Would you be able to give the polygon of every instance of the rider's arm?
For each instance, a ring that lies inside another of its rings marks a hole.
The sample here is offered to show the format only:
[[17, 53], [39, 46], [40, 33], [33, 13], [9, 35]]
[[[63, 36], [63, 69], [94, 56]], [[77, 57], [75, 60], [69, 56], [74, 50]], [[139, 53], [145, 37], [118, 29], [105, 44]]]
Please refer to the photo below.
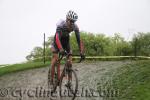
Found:
[[56, 34], [55, 38], [56, 44], [60, 51], [61, 48], [62, 50], [62, 45], [60, 41], [61, 37], [61, 27], [58, 26], [56, 30]]
[[80, 39], [80, 35], [79, 28], [77, 26], [75, 29], [75, 33], [78, 45], [78, 46], [81, 52], [81, 46]]

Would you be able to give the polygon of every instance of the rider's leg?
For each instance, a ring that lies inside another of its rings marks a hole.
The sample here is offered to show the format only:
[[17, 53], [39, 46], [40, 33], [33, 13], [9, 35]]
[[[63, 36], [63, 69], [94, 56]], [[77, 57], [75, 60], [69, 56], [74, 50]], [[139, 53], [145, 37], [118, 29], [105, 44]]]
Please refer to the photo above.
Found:
[[60, 62], [59, 64], [58, 62], [57, 69], [58, 80], [60, 80]]
[[54, 76], [55, 68], [54, 64], [55, 64], [58, 58], [58, 54], [56, 53], [54, 48], [51, 48], [51, 50], [53, 53], [52, 59], [51, 62], [51, 82], [53, 83]]
[[67, 59], [68, 70], [68, 74], [67, 77], [68, 75], [68, 80], [66, 84], [66, 87], [72, 88], [72, 72], [70, 71], [72, 68], [72, 56], [70, 55]]
[[[72, 69], [72, 51], [70, 46], [69, 39], [66, 46], [66, 50], [69, 54], [69, 56], [67, 58], [68, 67], [70, 67], [67, 69]], [[68, 73], [68, 80], [71, 81], [72, 79], [72, 74], [70, 70]]]
[[68, 80], [71, 81], [72, 79], [72, 74], [70, 70], [71, 68], [72, 70], [72, 56], [70, 55], [67, 60], [68, 60], [69, 73], [68, 74]]

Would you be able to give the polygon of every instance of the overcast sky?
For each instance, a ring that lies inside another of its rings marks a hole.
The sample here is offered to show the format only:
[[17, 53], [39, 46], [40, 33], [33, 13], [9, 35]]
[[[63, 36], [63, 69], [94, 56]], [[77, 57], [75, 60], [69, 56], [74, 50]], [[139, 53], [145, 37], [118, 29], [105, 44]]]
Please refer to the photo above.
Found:
[[128, 40], [132, 37], [133, 33], [140, 32], [150, 32], [150, 0], [0, 0], [0, 64], [18, 63], [19, 62], [25, 61], [25, 57], [28, 55], [35, 46], [42, 46], [43, 38], [43, 33], [46, 33], [46, 38], [50, 36], [50, 35], [54, 35], [56, 27], [56, 23], [61, 19], [65, 19], [66, 14], [69, 9], [74, 10], [78, 14], [79, 18], [77, 22], [78, 26], [79, 26], [80, 30], [97, 33], [103, 33], [109, 36], [117, 32], [121, 33], [123, 37], [124, 37]]

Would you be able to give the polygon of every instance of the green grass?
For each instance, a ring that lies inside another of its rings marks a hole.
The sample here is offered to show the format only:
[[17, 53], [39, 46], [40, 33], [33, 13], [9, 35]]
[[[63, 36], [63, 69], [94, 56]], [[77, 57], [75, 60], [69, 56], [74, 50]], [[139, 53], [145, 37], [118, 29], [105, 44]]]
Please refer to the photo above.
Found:
[[45, 64], [42, 62], [30, 62], [18, 64], [9, 65], [5, 67], [0, 68], [0, 76], [2, 76], [2, 75], [14, 72], [21, 71], [25, 70], [30, 69], [38, 68], [50, 65], [50, 61], [46, 62]]
[[[17, 64], [8, 65], [8, 63], [6, 67], [1, 67], [1, 66], [5, 66], [4, 65], [0, 65], [0, 71], [0, 76], [11, 73], [15, 72], [22, 71], [30, 69], [38, 68], [43, 67], [50, 66], [50, 61], [46, 61], [44, 65], [43, 61], [32, 61], [34, 62], [29, 62]], [[65, 63], [63, 59], [61, 62], [61, 64], [64, 64]]]
[[[138, 57], [130, 56], [86, 56], [86, 60], [89, 61], [114, 61], [127, 60], [149, 60], [150, 58], [150, 57], [142, 56], [136, 56]], [[73, 61], [74, 60], [80, 59], [80, 57], [73, 57]]]
[[148, 61], [137, 61], [136, 63], [124, 66], [121, 68], [119, 68], [116, 74], [113, 78], [113, 83], [110, 88], [109, 86], [108, 88], [119, 89], [119, 96], [114, 98], [108, 98], [108, 97], [105, 99], [110, 100], [150, 100], [150, 60], [146, 60]]

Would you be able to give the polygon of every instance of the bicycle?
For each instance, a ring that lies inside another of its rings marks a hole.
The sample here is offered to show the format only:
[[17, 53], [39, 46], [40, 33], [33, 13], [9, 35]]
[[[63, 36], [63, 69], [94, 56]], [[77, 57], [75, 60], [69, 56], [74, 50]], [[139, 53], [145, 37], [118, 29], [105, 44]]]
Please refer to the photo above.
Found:
[[[70, 99], [73, 100], [74, 100], [76, 96], [78, 89], [78, 80], [76, 72], [69, 63], [67, 59], [65, 61], [64, 67], [60, 76], [60, 79], [58, 79], [58, 75], [56, 70], [55, 70], [54, 74], [53, 85], [51, 88], [51, 68], [49, 68], [48, 75], [48, 88], [51, 89], [51, 93], [52, 93], [51, 95], [56, 91], [57, 87], [58, 85], [59, 87], [60, 92], [59, 90], [60, 97], [66, 97], [66, 93], [65, 95], [61, 93], [67, 92], [68, 93], [67, 96], [72, 98]], [[54, 65], [56, 69], [57, 65], [58, 67], [60, 63], [60, 62], [65, 55], [66, 57], [66, 58], [70, 56], [70, 54], [69, 54], [65, 52], [65, 54], [64, 55], [60, 55], [59, 53], [59, 58]], [[80, 63], [83, 59], [84, 61], [84, 56], [83, 58], [81, 57], [78, 63]], [[81, 56], [79, 55], [71, 55], [73, 56]]]

